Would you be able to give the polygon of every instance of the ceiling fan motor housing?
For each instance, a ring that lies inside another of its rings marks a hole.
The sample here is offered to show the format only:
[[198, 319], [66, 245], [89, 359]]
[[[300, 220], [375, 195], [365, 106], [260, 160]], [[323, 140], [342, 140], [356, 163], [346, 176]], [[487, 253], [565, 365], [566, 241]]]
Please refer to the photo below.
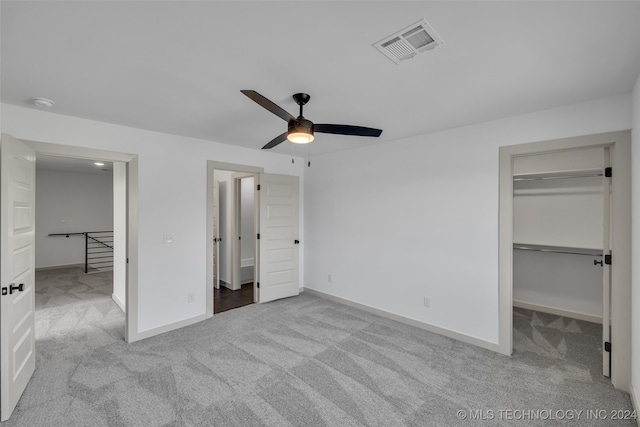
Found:
[[[288, 124], [288, 138], [291, 142], [300, 143], [306, 143], [311, 142], [314, 138], [314, 127], [313, 122], [302, 117], [299, 117], [294, 120], [290, 120]], [[298, 139], [298, 134], [301, 139]]]

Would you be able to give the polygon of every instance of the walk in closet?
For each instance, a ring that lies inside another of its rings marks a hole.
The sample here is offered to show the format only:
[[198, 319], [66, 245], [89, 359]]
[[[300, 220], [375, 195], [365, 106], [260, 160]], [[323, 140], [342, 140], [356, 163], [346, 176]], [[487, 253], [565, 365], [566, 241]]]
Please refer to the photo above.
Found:
[[513, 304], [517, 306], [603, 324], [603, 340], [608, 343], [610, 295], [610, 193], [611, 189], [609, 147], [599, 147], [515, 157], [513, 167]]

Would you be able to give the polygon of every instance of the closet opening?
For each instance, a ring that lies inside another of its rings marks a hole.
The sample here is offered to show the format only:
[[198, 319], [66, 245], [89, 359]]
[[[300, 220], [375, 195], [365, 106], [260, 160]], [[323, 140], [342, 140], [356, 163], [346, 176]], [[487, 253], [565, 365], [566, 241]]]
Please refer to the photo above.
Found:
[[[609, 317], [610, 305], [610, 268], [605, 259], [610, 253], [610, 194], [611, 188], [609, 147], [598, 147], [517, 157], [513, 161], [513, 280], [514, 332], [520, 340], [529, 339], [534, 344], [561, 357], [572, 352], [570, 341], [581, 340], [579, 345], [590, 351], [583, 352], [596, 358], [601, 351], [603, 374], [609, 377], [610, 367], [609, 353], [603, 349], [610, 343]], [[548, 332], [549, 328], [554, 330], [553, 340], [544, 339], [538, 332]]]
[[[593, 374], [609, 376], [614, 387], [627, 391], [631, 365], [630, 331], [631, 259], [631, 206], [630, 201], [631, 179], [631, 148], [629, 131], [614, 132], [500, 147], [500, 223], [499, 254], [500, 326], [499, 351], [504, 354], [512, 354], [514, 340], [527, 340], [517, 348], [529, 348], [563, 357], [571, 352], [582, 353], [583, 349], [596, 350], [588, 363]], [[583, 344], [576, 346], [577, 334], [588, 337]]]

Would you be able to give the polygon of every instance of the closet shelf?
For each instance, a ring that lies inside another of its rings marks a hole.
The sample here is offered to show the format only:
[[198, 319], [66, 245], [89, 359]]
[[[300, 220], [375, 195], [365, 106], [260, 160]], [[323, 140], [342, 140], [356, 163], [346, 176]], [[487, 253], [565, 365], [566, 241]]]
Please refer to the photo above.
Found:
[[589, 169], [569, 170], [533, 173], [521, 173], [513, 175], [513, 181], [538, 180], [563, 179], [572, 178], [577, 178], [596, 177], [603, 176], [603, 170], [598, 168], [596, 169]]
[[602, 257], [603, 253], [602, 249], [589, 248], [569, 247], [564, 246], [544, 245], [531, 244], [517, 243], [513, 243], [513, 249], [543, 252], [570, 254], [578, 255], [597, 256]]

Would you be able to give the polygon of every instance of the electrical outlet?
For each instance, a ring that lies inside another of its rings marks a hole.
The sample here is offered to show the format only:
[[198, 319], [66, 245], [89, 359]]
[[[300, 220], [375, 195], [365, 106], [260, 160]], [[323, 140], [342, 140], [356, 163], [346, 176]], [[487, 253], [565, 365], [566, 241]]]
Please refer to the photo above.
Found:
[[328, 274], [328, 281], [329, 283], [333, 283], [333, 276], [332, 274]]
[[423, 304], [425, 308], [430, 308], [430, 298], [426, 296], [424, 296], [423, 299]]
[[188, 296], [188, 303], [193, 303], [195, 298], [195, 297], [194, 293], [189, 293]]

